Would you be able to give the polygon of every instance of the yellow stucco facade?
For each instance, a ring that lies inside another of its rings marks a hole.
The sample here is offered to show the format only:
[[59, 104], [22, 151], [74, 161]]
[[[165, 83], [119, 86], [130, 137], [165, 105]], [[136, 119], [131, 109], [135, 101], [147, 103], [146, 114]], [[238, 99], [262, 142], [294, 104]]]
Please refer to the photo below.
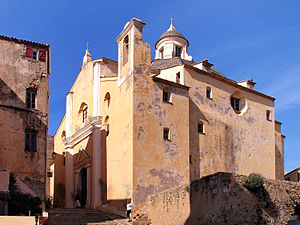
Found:
[[75, 207], [74, 194], [79, 192], [83, 204], [88, 207], [101, 209], [121, 214], [125, 203], [129, 198], [137, 209], [142, 205], [147, 196], [219, 171], [247, 175], [254, 172], [269, 178], [283, 179], [283, 139], [277, 122], [275, 132], [274, 105], [274, 98], [256, 91], [252, 80], [240, 82], [233, 81], [214, 69], [212, 64], [206, 60], [196, 63], [187, 53], [189, 42], [171, 25], [156, 44], [156, 58], [151, 63], [151, 53], [149, 44], [143, 42], [142, 30], [146, 24], [136, 18], [126, 24], [116, 40], [118, 44], [118, 62], [104, 58], [92, 60], [88, 48], [85, 54], [82, 67], [74, 84], [67, 96], [66, 113], [54, 137], [54, 149], [58, 156], [55, 160], [55, 195], [62, 207]]

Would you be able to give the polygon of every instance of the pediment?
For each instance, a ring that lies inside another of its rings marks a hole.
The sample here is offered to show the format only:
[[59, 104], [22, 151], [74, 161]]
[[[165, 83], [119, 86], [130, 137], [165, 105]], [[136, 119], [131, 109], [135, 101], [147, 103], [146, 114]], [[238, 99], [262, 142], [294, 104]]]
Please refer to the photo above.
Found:
[[77, 152], [76, 156], [73, 166], [76, 168], [74, 169], [79, 168], [80, 168], [85, 166], [91, 163], [91, 157], [85, 149], [80, 149], [78, 153]]

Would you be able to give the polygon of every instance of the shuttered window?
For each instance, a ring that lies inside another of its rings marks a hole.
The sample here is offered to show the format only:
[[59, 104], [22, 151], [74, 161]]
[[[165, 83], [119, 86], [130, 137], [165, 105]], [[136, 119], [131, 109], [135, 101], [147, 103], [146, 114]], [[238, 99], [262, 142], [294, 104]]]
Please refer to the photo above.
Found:
[[40, 61], [44, 62], [45, 60], [45, 50], [41, 49], [40, 49], [38, 53], [38, 57], [39, 61]]
[[45, 62], [46, 56], [46, 50], [42, 49], [38, 49], [30, 47], [27, 47], [26, 50], [26, 57], [29, 58], [41, 61], [41, 62]]
[[32, 58], [32, 47], [27, 47], [26, 50], [26, 57], [31, 58]]

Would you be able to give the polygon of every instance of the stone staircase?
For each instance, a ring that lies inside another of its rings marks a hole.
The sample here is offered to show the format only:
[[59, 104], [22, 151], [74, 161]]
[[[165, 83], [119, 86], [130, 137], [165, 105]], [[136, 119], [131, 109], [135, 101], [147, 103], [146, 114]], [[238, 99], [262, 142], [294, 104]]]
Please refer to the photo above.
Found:
[[101, 222], [108, 221], [112, 221], [117, 219], [124, 220], [124, 217], [114, 214], [100, 211], [92, 209], [88, 209], [76, 208], [74, 209], [55, 209], [49, 210], [48, 218], [48, 224], [55, 225], [81, 225], [96, 224], [100, 224]]
[[118, 219], [111, 221], [107, 221], [100, 223], [92, 223], [88, 225], [150, 225], [152, 224], [150, 220], [146, 214], [140, 214], [142, 215], [137, 214], [132, 220], [133, 221], [128, 222], [128, 219]]

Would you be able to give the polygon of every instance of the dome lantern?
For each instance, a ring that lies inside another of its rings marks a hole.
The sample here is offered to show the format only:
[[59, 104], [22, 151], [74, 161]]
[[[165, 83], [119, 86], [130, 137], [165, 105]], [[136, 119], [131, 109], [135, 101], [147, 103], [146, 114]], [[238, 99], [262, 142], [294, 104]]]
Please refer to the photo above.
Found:
[[155, 45], [156, 51], [156, 55], [155, 59], [167, 59], [177, 57], [188, 60], [192, 60], [192, 57], [187, 55], [187, 47], [189, 46], [189, 42], [188, 41], [181, 33], [176, 30], [173, 24], [173, 19], [171, 19], [171, 23], [169, 29], [165, 32], [163, 34], [156, 43]]

